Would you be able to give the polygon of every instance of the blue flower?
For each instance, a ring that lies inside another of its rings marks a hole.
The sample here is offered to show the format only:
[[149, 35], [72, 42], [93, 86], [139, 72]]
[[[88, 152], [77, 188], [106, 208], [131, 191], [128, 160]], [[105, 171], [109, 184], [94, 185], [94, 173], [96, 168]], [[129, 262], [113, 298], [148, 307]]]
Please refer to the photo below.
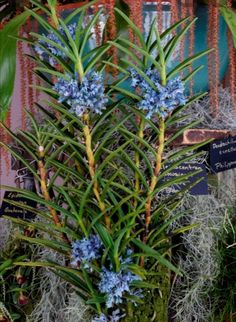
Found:
[[137, 275], [136, 275], [129, 271], [125, 271], [121, 269], [119, 272], [115, 272], [110, 270], [107, 270], [104, 266], [102, 269], [101, 276], [101, 280], [98, 286], [100, 292], [104, 293], [107, 295], [107, 299], [106, 304], [107, 308], [111, 308], [114, 304], [119, 304], [123, 302], [122, 298], [125, 292], [129, 293], [130, 294], [131, 293], [130, 286], [131, 283], [136, 280], [140, 280], [141, 278]]
[[[65, 59], [67, 55], [66, 54], [66, 53], [59, 48], [54, 45], [49, 43], [46, 41], [42, 39], [41, 38], [38, 42], [39, 45], [35, 45], [34, 48], [40, 59], [49, 63], [50, 65], [55, 66], [56, 64], [56, 60], [47, 53], [40, 45], [44, 46], [52, 55]], [[55, 32], [51, 30], [47, 35], [43, 34], [41, 34], [49, 40], [59, 45], [64, 48], [65, 48], [64, 44], [63, 43], [60, 39], [55, 33]], [[72, 38], [75, 40], [76, 30], [76, 23], [74, 23], [67, 26], [67, 27]], [[64, 30], [61, 26], [59, 26], [58, 31], [64, 40], [67, 42], [67, 37]]]
[[100, 314], [102, 315], [96, 317], [91, 321], [94, 322], [109, 322], [109, 321], [105, 314]]
[[93, 72], [89, 72], [83, 79], [80, 83], [78, 80], [71, 77], [70, 75], [66, 74], [64, 78], [59, 78], [53, 88], [59, 95], [58, 102], [64, 102], [71, 106], [71, 111], [75, 113], [79, 117], [89, 110], [97, 114], [101, 114], [106, 107], [105, 106], [108, 101], [108, 99], [105, 93], [105, 89], [104, 84], [103, 77], [101, 73]]
[[95, 317], [92, 321], [93, 322], [117, 322], [121, 320], [125, 315], [125, 314], [120, 315], [120, 310], [118, 309], [114, 311], [113, 310], [112, 315], [106, 316], [104, 315], [106, 314], [102, 314], [99, 316]]
[[179, 77], [167, 81], [166, 87], [161, 84], [161, 79], [159, 73], [155, 70], [150, 68], [145, 71], [146, 76], [152, 81], [156, 88], [154, 89], [136, 70], [132, 69], [129, 70], [131, 78], [131, 85], [134, 89], [139, 88], [141, 92], [142, 100], [138, 103], [138, 107], [142, 110], [147, 111], [146, 117], [149, 119], [155, 114], [162, 118], [166, 118], [170, 112], [171, 112], [177, 107], [186, 103], [187, 99], [184, 93], [185, 89], [184, 84]]
[[93, 235], [88, 238], [85, 238], [81, 240], [77, 241], [72, 244], [72, 260], [71, 264], [77, 266], [78, 264], [79, 263], [90, 262], [94, 259], [96, 259], [100, 257], [100, 252], [102, 247], [102, 243], [100, 239], [97, 235]]

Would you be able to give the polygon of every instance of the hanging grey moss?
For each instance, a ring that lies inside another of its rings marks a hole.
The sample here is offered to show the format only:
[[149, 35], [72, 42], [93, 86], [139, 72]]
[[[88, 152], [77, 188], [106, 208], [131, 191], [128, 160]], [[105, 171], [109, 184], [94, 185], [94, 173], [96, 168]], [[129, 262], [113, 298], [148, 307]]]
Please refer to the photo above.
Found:
[[3, 251], [6, 246], [9, 239], [11, 235], [11, 231], [12, 225], [10, 221], [6, 219], [2, 218], [0, 218], [0, 252]]
[[[218, 199], [212, 195], [198, 197], [186, 196], [183, 201], [181, 209], [191, 209], [191, 214], [181, 219], [181, 222], [175, 222], [175, 228], [184, 221], [190, 224], [198, 223], [199, 225], [182, 235], [182, 241], [183, 249], [177, 252], [176, 258], [180, 268], [184, 273], [184, 277], [177, 277], [173, 284], [171, 293], [170, 310], [174, 317], [174, 322], [187, 322], [191, 321], [198, 322], [211, 322], [214, 314], [215, 299], [211, 293], [220, 271], [221, 260], [219, 252], [218, 243], [220, 236], [224, 233], [225, 221], [228, 220], [227, 215], [227, 208], [225, 204], [222, 200]], [[234, 200], [232, 194], [231, 196], [231, 204]]]
[[217, 117], [213, 118], [210, 113], [211, 107], [210, 109], [211, 104], [209, 95], [207, 95], [202, 99], [194, 103], [188, 108], [188, 112], [189, 118], [182, 123], [187, 123], [191, 120], [201, 120], [197, 127], [202, 128], [214, 129], [219, 130], [227, 130], [236, 131], [236, 116], [234, 110], [234, 104], [228, 88], [221, 87], [219, 91], [219, 101], [220, 109], [219, 113]]
[[[48, 269], [42, 268], [37, 277], [37, 282], [39, 286], [39, 299], [35, 306], [33, 311], [30, 316], [27, 317], [27, 322], [43, 321], [44, 322], [90, 322], [91, 320], [89, 309], [71, 287], [69, 284], [61, 280], [62, 279]], [[62, 263], [66, 260], [53, 251], [38, 248], [35, 254], [38, 260], [42, 261], [49, 259], [55, 262]]]

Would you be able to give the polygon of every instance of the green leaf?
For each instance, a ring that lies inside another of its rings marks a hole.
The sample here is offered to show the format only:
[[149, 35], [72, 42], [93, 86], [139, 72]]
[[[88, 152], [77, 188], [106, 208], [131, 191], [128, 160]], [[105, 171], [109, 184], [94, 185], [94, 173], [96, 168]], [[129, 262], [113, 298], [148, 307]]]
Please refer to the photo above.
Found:
[[[167, 230], [171, 225], [174, 222], [181, 217], [187, 214], [185, 213], [187, 212], [181, 212], [176, 215], [172, 217], [168, 220], [163, 223], [157, 230], [153, 230], [151, 235], [150, 236], [148, 243], [152, 245], [156, 237], [158, 237], [162, 232]], [[162, 238], [162, 235], [161, 236]]]
[[[16, 135], [8, 128], [2, 123], [0, 121], [0, 127], [4, 127], [3, 128], [11, 137], [14, 141], [14, 142], [18, 143], [21, 148], [29, 154], [33, 160], [37, 161], [38, 159], [35, 153], [32, 148], [28, 146], [25, 142]], [[34, 147], [38, 147], [38, 145], [36, 145], [36, 142], [33, 142]], [[29, 136], [27, 136], [28, 141], [29, 140]], [[12, 149], [13, 151], [13, 148]]]
[[146, 74], [143, 70], [133, 63], [124, 58], [121, 58], [121, 61], [128, 65], [129, 66], [130, 66], [135, 70], [136, 70], [139, 75], [143, 77], [146, 82], [155, 90], [157, 90], [157, 89], [154, 83], [153, 82]]
[[236, 49], [236, 13], [233, 9], [229, 8], [226, 6], [221, 6], [220, 9], [220, 11], [231, 32], [233, 40], [234, 46]]
[[129, 27], [133, 30], [135, 34], [138, 38], [140, 42], [143, 49], [146, 49], [146, 44], [143, 36], [142, 33], [138, 27], [130, 20], [128, 16], [119, 9], [117, 8], [115, 8], [115, 11], [128, 23]]
[[146, 279], [147, 272], [144, 268], [137, 264], [129, 264], [126, 266], [125, 264], [125, 269], [127, 268], [128, 270], [141, 277], [142, 280]]
[[140, 147], [136, 144], [134, 142], [130, 142], [130, 143], [134, 150], [138, 152], [138, 153], [142, 158], [145, 163], [145, 166], [146, 164], [148, 171], [149, 169], [149, 175], [153, 176], [154, 174], [153, 168], [151, 162], [147, 156], [145, 152], [146, 151], [143, 151], [142, 147]]
[[13, 187], [1, 185], [0, 187], [3, 189], [9, 190], [10, 191], [17, 192], [19, 197], [23, 197], [27, 199], [35, 201], [39, 204], [44, 205], [48, 207], [50, 207], [54, 209], [68, 217], [71, 217], [71, 213], [67, 210], [64, 208], [60, 206], [55, 202], [50, 201], [46, 201], [45, 199], [38, 196], [37, 193], [24, 189]]
[[40, 180], [40, 178], [33, 166], [32, 166], [30, 162], [26, 161], [26, 159], [22, 157], [22, 155], [21, 154], [16, 152], [14, 149], [9, 146], [8, 146], [2, 142], [0, 142], [0, 146], [4, 147], [4, 149], [8, 150], [16, 159], [21, 161], [24, 166], [31, 172], [38, 181]]
[[82, 36], [84, 32], [83, 23], [85, 16], [85, 11], [82, 11], [79, 16], [77, 23], [76, 31], [75, 36], [75, 43], [77, 47], [77, 49], [79, 49], [80, 37], [82, 37]]
[[[160, 64], [154, 59], [152, 55], [145, 50], [144, 50], [128, 40], [120, 37], [120, 38], [117, 39], [122, 42], [128, 46], [132, 48], [137, 52], [144, 56], [147, 60], [147, 61], [146, 65], [143, 65], [143, 68], [148, 67], [148, 62], [150, 61], [156, 68], [160, 73], [162, 69], [162, 68]], [[121, 48], [121, 46], [120, 45], [120, 49], [130, 55], [133, 60], [133, 55], [130, 54], [133, 53], [129, 50], [125, 50], [124, 48], [126, 47]], [[116, 46], [116, 43], [114, 43], [114, 46]]]
[[[167, 175], [173, 170], [175, 169], [180, 165], [186, 162], [191, 161], [191, 160], [204, 154], [204, 151], [200, 151], [200, 152], [194, 154], [188, 155], [187, 155], [184, 153], [180, 155], [184, 155], [184, 157], [174, 162], [172, 162], [170, 161], [176, 158], [170, 159], [169, 158], [164, 162], [163, 162], [162, 166], [166, 165], [166, 164], [170, 165], [164, 170], [162, 171], [158, 178], [158, 180], [159, 180]], [[193, 151], [193, 146], [192, 149]], [[196, 148], [197, 150], [197, 147]], [[169, 161], [169, 164], [168, 163]]]
[[[27, 221], [17, 218], [5, 216], [3, 217], [5, 218], [16, 224], [20, 226], [32, 228], [39, 231], [47, 233], [50, 237], [57, 239], [62, 239], [62, 237], [61, 233], [63, 232], [69, 234], [72, 238], [77, 238], [77, 234], [71, 229], [68, 227], [58, 227], [54, 224], [53, 223], [51, 224], [47, 223], [47, 224], [40, 222], [31, 222]], [[21, 207], [20, 203], [14, 203], [10, 201], [8, 201], [9, 203], [17, 205], [19, 207]]]
[[85, 28], [85, 30], [82, 41], [79, 47], [79, 53], [80, 57], [82, 57], [86, 46], [90, 37], [91, 37], [91, 31], [93, 27], [94, 27], [97, 22], [98, 19], [101, 14], [102, 10], [100, 9], [93, 17]]
[[95, 161], [98, 161], [99, 158], [102, 152], [103, 154], [105, 145], [110, 138], [117, 132], [122, 125], [123, 124], [130, 118], [130, 115], [126, 115], [125, 117], [121, 118], [121, 119], [116, 121], [116, 124], [109, 129], [105, 134], [102, 139], [102, 141], [97, 148], [95, 153], [94, 154]]
[[163, 45], [162, 47], [160, 36], [158, 31], [156, 27], [154, 30], [156, 38], [158, 53], [158, 55], [161, 67], [161, 71], [160, 69], [161, 75], [163, 72], [165, 76], [166, 74], [166, 68], [165, 53], [163, 49]]
[[30, 243], [31, 244], [35, 244], [43, 246], [47, 248], [53, 249], [53, 250], [58, 252], [69, 257], [70, 255], [71, 249], [70, 245], [69, 245], [65, 243], [53, 240], [49, 240], [37, 238], [33, 238], [21, 235], [17, 235], [17, 237]]
[[186, 59], [175, 67], [175, 68], [168, 73], [167, 78], [168, 79], [174, 76], [187, 67], [191, 65], [194, 61], [207, 54], [214, 50], [215, 49], [208, 49], [203, 51], [202, 51]]
[[205, 66], [203, 66], [203, 65], [196, 68], [192, 71], [186, 76], [184, 77], [182, 81], [185, 82], [189, 81], [197, 72], [198, 74], [198, 70], [199, 71]]
[[69, 24], [71, 20], [83, 11], [84, 11], [88, 8], [92, 6], [97, 2], [99, 1], [97, 0], [93, 0], [95, 1], [90, 1], [86, 4], [85, 4], [78, 8], [72, 11], [72, 13], [68, 15], [64, 21], [68, 26], [68, 22]]
[[62, 188], [64, 187], [59, 187], [58, 190], [62, 193], [65, 198], [71, 209], [71, 210], [75, 216], [79, 225], [81, 228], [86, 238], [87, 236], [88, 238], [88, 233], [84, 224], [83, 219], [79, 214], [77, 210], [77, 208], [69, 194]]
[[139, 178], [140, 178], [142, 183], [144, 187], [148, 189], [148, 185], [147, 180], [145, 177], [145, 176], [142, 172], [135, 164], [135, 163], [125, 151], [121, 151], [121, 153], [124, 157], [124, 161], [123, 162], [127, 165], [128, 165], [131, 170], [135, 173], [138, 174]]
[[129, 225], [120, 231], [118, 236], [114, 243], [114, 248], [113, 255], [115, 260], [116, 266], [116, 271], [119, 271], [120, 269], [120, 262], [119, 258], [120, 252], [120, 248], [122, 241], [122, 240], [127, 232], [130, 231], [133, 226], [134, 225]]
[[172, 115], [167, 119], [165, 123], [167, 129], [168, 126], [175, 125], [177, 122], [178, 117], [179, 119], [179, 115], [177, 115], [193, 103], [199, 100], [209, 93], [205, 92], [196, 95], [190, 98], [185, 105], [181, 106], [173, 111]]
[[166, 37], [172, 34], [174, 30], [176, 30], [182, 25], [180, 24], [185, 24], [189, 19], [191, 17], [186, 17], [178, 21], [165, 30], [160, 36], [161, 40], [162, 40]]
[[125, 128], [120, 128], [121, 133], [123, 133], [129, 137], [133, 138], [134, 143], [135, 141], [138, 142], [148, 149], [148, 152], [152, 153], [152, 154], [155, 158], [156, 154], [156, 152], [152, 146], [144, 139], [143, 139], [137, 135], [129, 131]]
[[160, 285], [157, 285], [150, 283], [139, 280], [136, 280], [132, 282], [131, 281], [130, 285], [137, 288], [142, 288], [155, 289], [160, 287]]
[[[65, 39], [61, 37], [61, 36], [59, 33], [61, 39], [62, 45], [56, 42], [51, 40], [47, 37], [43, 35], [38, 34], [34, 32], [31, 32], [30, 35], [31, 35], [39, 40], [44, 42], [58, 49], [63, 52], [66, 56], [72, 60], [72, 62], [76, 63], [77, 61], [73, 51], [72, 50], [68, 44], [67, 44]], [[51, 57], [51, 54], [50, 55]]]
[[98, 234], [102, 242], [106, 248], [112, 250], [113, 253], [114, 249], [114, 243], [109, 232], [102, 224], [96, 223], [94, 227]]
[[57, 0], [47, 0], [49, 6], [55, 8], [57, 4]]
[[[3, 200], [5, 200], [9, 203], [16, 206], [21, 208], [29, 212], [31, 212], [38, 216], [39, 216], [49, 221], [53, 221], [52, 220], [51, 216], [46, 213], [48, 212], [42, 211], [34, 207], [29, 206], [21, 202], [19, 202], [4, 198]], [[8, 217], [4, 215], [4, 219], [5, 218], [12, 220], [10, 219], [14, 217]]]
[[144, 299], [143, 301], [140, 297], [128, 294], [124, 294], [124, 295], [123, 297], [134, 303], [142, 304], [144, 303]]
[[187, 32], [190, 28], [195, 22], [197, 19], [198, 18], [194, 18], [192, 21], [188, 22], [186, 26], [175, 36], [170, 40], [165, 49], [165, 59], [167, 63], [170, 58], [171, 60], [171, 57], [175, 49], [183, 37]]
[[52, 262], [40, 262], [36, 261], [38, 262], [14, 262], [15, 267], [16, 266], [35, 267], [40, 267], [51, 268], [56, 275], [58, 271], [66, 275], [73, 286], [80, 288], [85, 292], [89, 292], [88, 286], [86, 284], [83, 279], [82, 274], [78, 269], [68, 268], [57, 264]]
[[86, 304], [90, 305], [93, 304], [98, 304], [105, 303], [106, 299], [106, 297], [104, 296], [95, 296], [86, 301]]
[[[150, 55], [152, 52], [151, 47], [152, 47], [154, 31], [156, 27], [157, 21], [157, 20], [158, 19], [154, 18], [150, 27], [146, 42], [147, 50]], [[148, 67], [147, 66], [147, 63], [148, 61], [146, 57], [144, 57], [144, 66]], [[155, 48], [154, 46], [153, 49]]]
[[12, 19], [6, 25], [0, 32], [0, 94], [0, 120], [5, 120], [7, 112], [10, 106], [12, 99], [13, 95], [14, 85], [16, 66], [16, 43], [17, 43], [16, 39], [9, 37], [12, 36], [17, 36], [19, 28], [23, 25], [29, 16], [29, 12], [25, 12]]
[[73, 53], [77, 60], [80, 58], [79, 55], [77, 45], [75, 42], [75, 41], [71, 35], [71, 34], [67, 26], [62, 19], [59, 19], [61, 25], [67, 38], [67, 40], [69, 44], [71, 49], [72, 49]]
[[0, 266], [0, 275], [3, 275], [7, 269], [10, 269], [13, 265], [13, 260], [11, 259], [7, 259], [9, 260], [5, 260]]
[[165, 145], [167, 146], [169, 145], [181, 135], [186, 131], [184, 130], [190, 129], [188, 128], [193, 128], [201, 122], [200, 118], [199, 120], [198, 118], [197, 120], [190, 123], [182, 127], [176, 129], [176, 132], [175, 132], [166, 140]]
[[141, 97], [137, 95], [136, 94], [131, 92], [131, 91], [121, 88], [117, 86], [111, 86], [113, 85], [109, 86], [115, 91], [122, 94], [123, 95], [133, 99], [137, 101], [140, 101], [141, 99]]
[[92, 294], [94, 295], [95, 294], [95, 290], [93, 285], [92, 282], [92, 281], [89, 275], [85, 269], [81, 269], [82, 271], [83, 277], [87, 286], [91, 293]]
[[177, 268], [169, 261], [156, 251], [147, 245], [141, 242], [140, 240], [136, 239], [132, 239], [131, 241], [138, 247], [143, 250], [146, 256], [151, 257], [152, 257], [158, 260], [159, 264], [160, 264], [166, 267], [172, 271], [179, 275], [181, 275], [181, 274], [178, 268]]
[[181, 227], [181, 228], [176, 229], [172, 232], [173, 234], [174, 235], [181, 234], [194, 228], [199, 227], [200, 224], [198, 223], [194, 223], [196, 224], [193, 224]]
[[[183, 175], [179, 175], [178, 177], [173, 177], [175, 178], [167, 180], [165, 181], [164, 179], [162, 183], [158, 182], [156, 188], [152, 194], [152, 196], [153, 196], [162, 190], [172, 186], [172, 185], [176, 185], [184, 183], [188, 183], [188, 179], [196, 175], [202, 171], [200, 168], [199, 170], [193, 171]], [[202, 177], [201, 180], [203, 179]]]
[[36, 7], [40, 9], [48, 15], [52, 14], [51, 13], [49, 9], [48, 11], [48, 8], [38, 1], [34, 0], [30, 0], [32, 4], [34, 4]]
[[101, 224], [97, 222], [97, 223], [94, 224], [94, 229], [95, 229], [103, 244], [106, 250], [107, 251], [114, 269], [116, 269], [116, 262], [114, 256], [114, 243], [111, 236], [110, 232]]
[[129, 78], [129, 72], [125, 69], [120, 66], [113, 63], [109, 61], [103, 61], [103, 63], [107, 65], [112, 67], [112, 68], [116, 69], [121, 73], [128, 76]]
[[109, 45], [106, 45], [96, 48], [96, 52], [95, 55], [89, 62], [85, 68], [85, 73], [86, 75], [89, 71], [93, 69], [93, 68], [99, 61], [102, 57], [108, 50], [111, 46], [111, 45], [107, 44]]
[[[193, 151], [198, 149], [211, 142], [212, 140], [213, 139], [209, 139], [209, 140], [196, 144], [192, 146], [188, 146], [176, 152], [175, 152], [168, 157], [168, 159], [163, 162], [163, 165], [174, 160], [176, 160], [178, 163], [178, 159], [182, 156], [184, 156], [184, 159], [187, 160], [189, 160], [186, 158], [190, 157], [194, 158], [200, 154], [196, 153], [189, 156], [189, 152], [193, 152]], [[204, 151], [202, 151], [198, 153], [204, 153]]]
[[[37, 67], [36, 66], [35, 71], [39, 71], [43, 73], [47, 73], [47, 74], [62, 78], [66, 79], [67, 81], [68, 79], [68, 78], [65, 74], [52, 69], [47, 68], [43, 67]], [[54, 93], [56, 93], [55, 91]]]
[[[141, 68], [143, 68], [144, 67], [142, 62], [137, 55], [134, 54], [128, 47], [123, 45], [117, 42], [119, 41], [123, 41], [127, 46], [127, 42], [129, 47], [132, 43], [127, 40], [121, 38], [117, 38], [119, 39], [115, 41], [109, 41], [110, 44], [114, 46], [118, 49], [122, 51], [124, 53], [128, 55], [136, 64], [137, 65]], [[140, 48], [134, 45], [138, 50], [142, 50]], [[144, 52], [146, 53], [145, 50]]]

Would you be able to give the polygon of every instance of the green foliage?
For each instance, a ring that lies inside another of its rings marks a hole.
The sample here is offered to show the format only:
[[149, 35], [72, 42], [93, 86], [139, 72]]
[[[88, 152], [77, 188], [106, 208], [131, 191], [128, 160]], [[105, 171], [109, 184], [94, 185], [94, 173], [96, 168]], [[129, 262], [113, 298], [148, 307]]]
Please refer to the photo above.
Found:
[[4, 318], [8, 321], [25, 321], [25, 316], [31, 313], [33, 306], [33, 302], [35, 302], [37, 296], [41, 296], [37, 292], [36, 280], [35, 279], [36, 269], [34, 268], [18, 266], [14, 264], [14, 262], [21, 261], [33, 260], [33, 245], [25, 244], [19, 240], [13, 239], [8, 245], [6, 249], [0, 253], [0, 315], [1, 319], [5, 321]]
[[18, 36], [18, 31], [20, 27], [26, 20], [29, 15], [26, 11], [11, 20], [0, 32], [0, 91], [1, 95], [0, 96], [0, 120], [4, 120], [7, 112], [12, 100], [14, 85], [15, 74], [16, 68], [16, 40], [10, 37]]
[[224, 233], [220, 236], [219, 247], [219, 252], [220, 272], [216, 280], [213, 291], [210, 295], [215, 299], [214, 319], [220, 322], [229, 321], [235, 321], [236, 315], [236, 288], [235, 283], [231, 283], [236, 279], [236, 272], [235, 268], [236, 258], [235, 230], [236, 224], [234, 215], [235, 211], [235, 207], [231, 207], [233, 208], [225, 210], [229, 213], [229, 219], [225, 226]]
[[234, 42], [234, 46], [236, 49], [236, 15], [235, 11], [230, 8], [229, 8], [225, 6], [221, 6], [220, 9], [220, 11], [226, 22], [232, 34], [233, 42]]
[[[24, 241], [54, 250], [66, 258], [66, 266], [51, 261], [39, 262], [27, 262], [21, 259], [13, 260], [13, 265], [29, 267], [47, 267], [74, 286], [79, 295], [98, 313], [110, 314], [106, 307], [107, 294], [101, 293], [98, 288], [99, 279], [104, 267], [118, 273], [122, 270], [139, 276], [142, 280], [134, 280], [129, 286], [134, 290], [143, 289], [144, 300], [147, 295], [153, 303], [153, 313], [158, 315], [160, 294], [164, 297], [163, 311], [167, 308], [166, 301], [170, 284], [171, 272], [181, 274], [171, 261], [171, 240], [169, 232], [172, 223], [171, 214], [191, 184], [170, 196], [165, 194], [164, 190], [176, 184], [186, 183], [195, 173], [188, 174], [166, 181], [160, 180], [182, 162], [189, 161], [199, 156], [201, 152], [193, 153], [204, 144], [186, 148], [177, 152], [172, 150], [173, 141], [181, 135], [184, 130], [195, 125], [194, 123], [181, 127], [176, 123], [183, 117], [178, 114], [201, 95], [189, 99], [187, 104], [176, 109], [165, 119], [158, 116], [153, 119], [147, 119], [145, 114], [137, 108], [137, 104], [142, 98], [141, 94], [130, 89], [122, 89], [119, 85], [130, 76], [125, 67], [132, 67], [153, 89], [157, 90], [155, 85], [145, 72], [149, 66], [160, 74], [163, 87], [174, 74], [184, 71], [195, 60], [210, 51], [208, 50], [187, 59], [171, 71], [167, 70], [167, 63], [179, 42], [194, 22], [186, 18], [172, 26], [162, 34], [158, 34], [154, 21], [146, 40], [142, 33], [124, 13], [117, 8], [116, 11], [134, 32], [141, 46], [135, 45], [122, 36], [115, 40], [86, 51], [93, 28], [99, 19], [100, 11], [85, 27], [83, 24], [84, 8], [79, 8], [76, 12], [80, 16], [78, 20], [75, 40], [70, 34], [67, 26], [75, 12], [63, 20], [54, 21], [64, 30], [65, 38], [59, 33], [57, 24], [51, 25], [33, 10], [27, 10], [47, 32], [54, 31], [62, 45], [39, 34], [31, 33], [32, 39], [24, 40], [33, 45], [37, 44], [56, 61], [57, 65], [53, 66], [37, 57], [31, 57], [38, 65], [34, 72], [44, 83], [38, 88], [49, 96], [44, 102], [35, 104], [45, 116], [44, 124], [38, 124], [32, 115], [27, 113], [32, 125], [32, 131], [19, 130], [17, 135], [2, 125], [5, 130], [29, 156], [28, 160], [24, 159], [13, 147], [4, 145], [34, 176], [38, 188], [36, 192], [10, 187], [8, 189], [27, 199], [36, 201], [38, 205], [37, 209], [14, 202], [14, 204], [36, 213], [40, 221], [28, 222], [21, 219], [11, 219], [17, 225], [29, 227], [38, 232], [35, 237], [17, 236]], [[106, 110], [101, 114], [87, 112], [80, 118], [71, 112], [69, 105], [64, 102], [57, 103], [58, 95], [52, 87], [52, 78], [56, 79], [66, 73], [73, 77], [77, 75], [80, 85], [89, 72], [103, 72], [109, 64], [123, 74], [119, 80], [106, 85], [105, 91], [109, 99]], [[71, 265], [72, 252], [71, 244], [93, 235], [99, 236], [103, 251], [101, 258], [88, 262], [89, 269], [82, 265]], [[112, 46], [125, 55], [121, 60], [124, 67], [116, 66], [110, 61], [108, 51]], [[132, 301], [143, 302], [141, 298], [127, 292], [120, 307], [125, 312], [132, 305]], [[49, 53], [46, 43], [66, 53], [65, 59]], [[127, 255], [127, 250], [132, 250], [130, 263], [123, 262]], [[173, 162], [162, 173], [163, 164], [169, 161]], [[192, 227], [188, 226], [172, 233], [177, 234]], [[171, 133], [167, 139], [165, 135], [167, 129]], [[38, 40], [43, 40], [44, 44], [39, 44]], [[166, 290], [164, 294], [162, 280]], [[163, 48], [163, 42], [168, 39]], [[48, 9], [43, 7], [46, 14]], [[164, 160], [168, 152], [168, 159]]]

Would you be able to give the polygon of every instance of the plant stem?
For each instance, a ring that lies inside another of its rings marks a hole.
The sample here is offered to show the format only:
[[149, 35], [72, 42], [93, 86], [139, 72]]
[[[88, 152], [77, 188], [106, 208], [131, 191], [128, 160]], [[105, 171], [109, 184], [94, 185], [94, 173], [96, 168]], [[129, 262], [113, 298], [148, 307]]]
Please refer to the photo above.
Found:
[[88, 161], [89, 169], [90, 176], [93, 181], [93, 191], [96, 198], [98, 202], [99, 207], [104, 216], [105, 222], [107, 228], [110, 229], [110, 219], [106, 211], [106, 207], [104, 202], [102, 200], [100, 194], [100, 189], [99, 184], [97, 179], [94, 179], [96, 172], [94, 155], [92, 147], [92, 138], [89, 126], [89, 118], [88, 114], [84, 114], [84, 121], [88, 124], [84, 125], [83, 130], [85, 139], [86, 151]]
[[156, 163], [154, 171], [154, 175], [152, 176], [150, 186], [149, 188], [147, 201], [145, 207], [146, 211], [145, 222], [145, 243], [147, 240], [147, 236], [149, 232], [149, 227], [151, 220], [151, 209], [153, 197], [152, 195], [157, 183], [158, 177], [159, 174], [161, 169], [162, 159], [164, 149], [165, 129], [165, 121], [163, 118], [159, 118], [159, 144], [156, 153]]
[[80, 57], [78, 55], [77, 60], [77, 62], [75, 66], [77, 73], [78, 71], [79, 78], [79, 82], [83, 82], [82, 81], [84, 77], [84, 71], [82, 62]]
[[[145, 123], [143, 119], [140, 119], [140, 117], [137, 117], [137, 121], [139, 125], [138, 137], [142, 139], [143, 139], [144, 133], [144, 127]], [[140, 181], [139, 174], [136, 170], [135, 175], [135, 192], [138, 194], [140, 190]], [[140, 155], [138, 151], [135, 151], [135, 164], [138, 169], [139, 169], [140, 165]], [[137, 200], [135, 197], [134, 203], [134, 207], [136, 210], [137, 206]], [[140, 142], [138, 144], [140, 147]]]
[[[47, 172], [44, 161], [45, 153], [44, 148], [43, 146], [39, 146], [38, 153], [39, 151], [39, 157], [38, 166], [40, 177], [40, 184], [42, 193], [45, 200], [45, 201], [50, 202], [52, 201], [47, 187], [47, 182], [48, 178], [47, 176]], [[57, 227], [62, 227], [62, 225], [59, 217], [56, 211], [53, 207], [49, 206], [48, 207], [50, 213], [54, 222]], [[65, 242], [70, 243], [66, 235], [67, 234], [62, 233], [62, 237]]]
[[51, 13], [51, 23], [54, 28], [58, 29], [59, 25], [59, 21], [57, 15], [57, 2], [56, 0], [54, 4], [50, 3], [52, 4], [49, 4], [49, 6]]

